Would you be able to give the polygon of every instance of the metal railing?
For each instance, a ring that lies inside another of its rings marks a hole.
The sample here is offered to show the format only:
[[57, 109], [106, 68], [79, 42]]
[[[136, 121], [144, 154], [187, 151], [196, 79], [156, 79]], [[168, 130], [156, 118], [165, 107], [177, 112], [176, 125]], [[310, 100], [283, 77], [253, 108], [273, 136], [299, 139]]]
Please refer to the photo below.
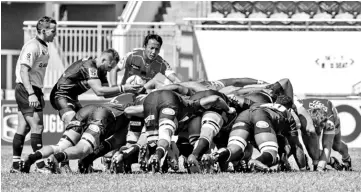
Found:
[[3, 78], [2, 77], [2, 81], [6, 80], [6, 89], [13, 89], [14, 87], [14, 83], [13, 78], [15, 75], [15, 71], [13, 71], [14, 66], [14, 64], [15, 66], [17, 61], [14, 61], [13, 58], [15, 56], [19, 56], [21, 51], [20, 50], [16, 50], [2, 49], [1, 51], [1, 55], [4, 56], [6, 56], [6, 62], [5, 64], [3, 63], [2, 65], [6, 65], [6, 75], [5, 79]]
[[[119, 52], [120, 56], [124, 56], [128, 52], [136, 48], [142, 47], [144, 37], [148, 34], [152, 33], [159, 34], [163, 39], [163, 45], [161, 51], [161, 56], [171, 64], [175, 69], [178, 65], [178, 54], [177, 49], [178, 27], [175, 23], [170, 23], [164, 22], [160, 23], [156, 22], [96, 22], [74, 21], [58, 21], [57, 34], [53, 44], [56, 48], [60, 61], [64, 67], [64, 69], [74, 62], [85, 57], [99, 57], [102, 51], [109, 48], [114, 48]], [[36, 21], [24, 21], [24, 41], [28, 40], [36, 35], [36, 28], [35, 30]], [[51, 72], [52, 69], [47, 68]]]

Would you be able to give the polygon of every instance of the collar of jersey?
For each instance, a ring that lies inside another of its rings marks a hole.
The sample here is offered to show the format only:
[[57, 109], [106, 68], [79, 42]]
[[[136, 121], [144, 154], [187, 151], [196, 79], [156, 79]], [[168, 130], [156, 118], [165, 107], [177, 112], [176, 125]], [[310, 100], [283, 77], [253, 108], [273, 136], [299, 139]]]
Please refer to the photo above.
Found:
[[43, 45], [47, 47], [47, 44], [44, 42], [46, 41], [44, 41], [37, 36], [36, 35], [36, 40], [37, 40]]

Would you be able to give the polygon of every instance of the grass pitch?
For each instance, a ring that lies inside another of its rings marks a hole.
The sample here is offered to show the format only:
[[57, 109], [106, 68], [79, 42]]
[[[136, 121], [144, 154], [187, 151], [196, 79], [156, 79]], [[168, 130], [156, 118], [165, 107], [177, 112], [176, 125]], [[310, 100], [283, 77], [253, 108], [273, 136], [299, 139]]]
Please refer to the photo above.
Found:
[[[119, 174], [97, 173], [84, 175], [80, 174], [62, 175], [47, 175], [35, 173], [25, 174], [10, 174], [9, 169], [11, 165], [12, 154], [12, 150], [11, 146], [1, 146], [1, 191], [8, 191], [77, 191], [177, 191], [225, 191], [229, 192], [238, 191], [255, 191], [259, 192], [268, 191], [310, 191], [314, 192], [322, 191], [333, 192], [350, 191], [361, 192], [361, 149], [350, 149], [354, 172], [338, 172], [332, 170], [324, 173], [312, 172], [301, 172], [279, 173], [266, 174], [260, 173], [249, 173], [245, 174], [237, 173], [209, 174], [194, 174], [190, 175], [183, 172], [163, 174], [131, 174], [127, 175]], [[24, 155], [31, 152], [31, 146], [24, 146]], [[77, 169], [75, 161], [70, 161], [73, 170]], [[97, 160], [95, 166], [101, 168], [99, 160]], [[341, 158], [338, 154], [333, 153], [336, 157]]]

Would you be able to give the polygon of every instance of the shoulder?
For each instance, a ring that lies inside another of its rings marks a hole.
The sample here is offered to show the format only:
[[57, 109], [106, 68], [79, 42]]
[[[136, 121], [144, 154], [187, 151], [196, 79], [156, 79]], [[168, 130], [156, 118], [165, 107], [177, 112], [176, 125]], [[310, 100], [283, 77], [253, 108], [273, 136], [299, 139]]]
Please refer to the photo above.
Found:
[[40, 51], [40, 49], [38, 43], [35, 39], [32, 39], [30, 40], [24, 44], [22, 49], [27, 51], [36, 52]]

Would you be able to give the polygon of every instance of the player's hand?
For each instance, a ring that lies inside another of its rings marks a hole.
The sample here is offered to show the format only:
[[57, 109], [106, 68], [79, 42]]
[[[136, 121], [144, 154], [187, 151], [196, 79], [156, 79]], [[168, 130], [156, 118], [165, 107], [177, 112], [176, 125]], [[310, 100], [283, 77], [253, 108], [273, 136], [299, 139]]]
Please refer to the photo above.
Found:
[[122, 161], [123, 157], [122, 159], [123, 155], [118, 151], [112, 156], [112, 160], [110, 160], [114, 163], [120, 163], [118, 162]]
[[40, 105], [40, 103], [36, 95], [32, 94], [34, 95], [30, 95], [28, 98], [29, 102], [29, 106], [36, 108]]
[[137, 90], [143, 86], [141, 85], [134, 85], [126, 84], [121, 86], [123, 86], [124, 93], [125, 92], [134, 92], [139, 91]]
[[227, 113], [232, 114], [236, 112], [235, 108], [231, 107], [229, 107], [229, 109]]
[[333, 122], [329, 120], [326, 122], [325, 130], [326, 129], [328, 131], [330, 131], [335, 129], [335, 126]]

